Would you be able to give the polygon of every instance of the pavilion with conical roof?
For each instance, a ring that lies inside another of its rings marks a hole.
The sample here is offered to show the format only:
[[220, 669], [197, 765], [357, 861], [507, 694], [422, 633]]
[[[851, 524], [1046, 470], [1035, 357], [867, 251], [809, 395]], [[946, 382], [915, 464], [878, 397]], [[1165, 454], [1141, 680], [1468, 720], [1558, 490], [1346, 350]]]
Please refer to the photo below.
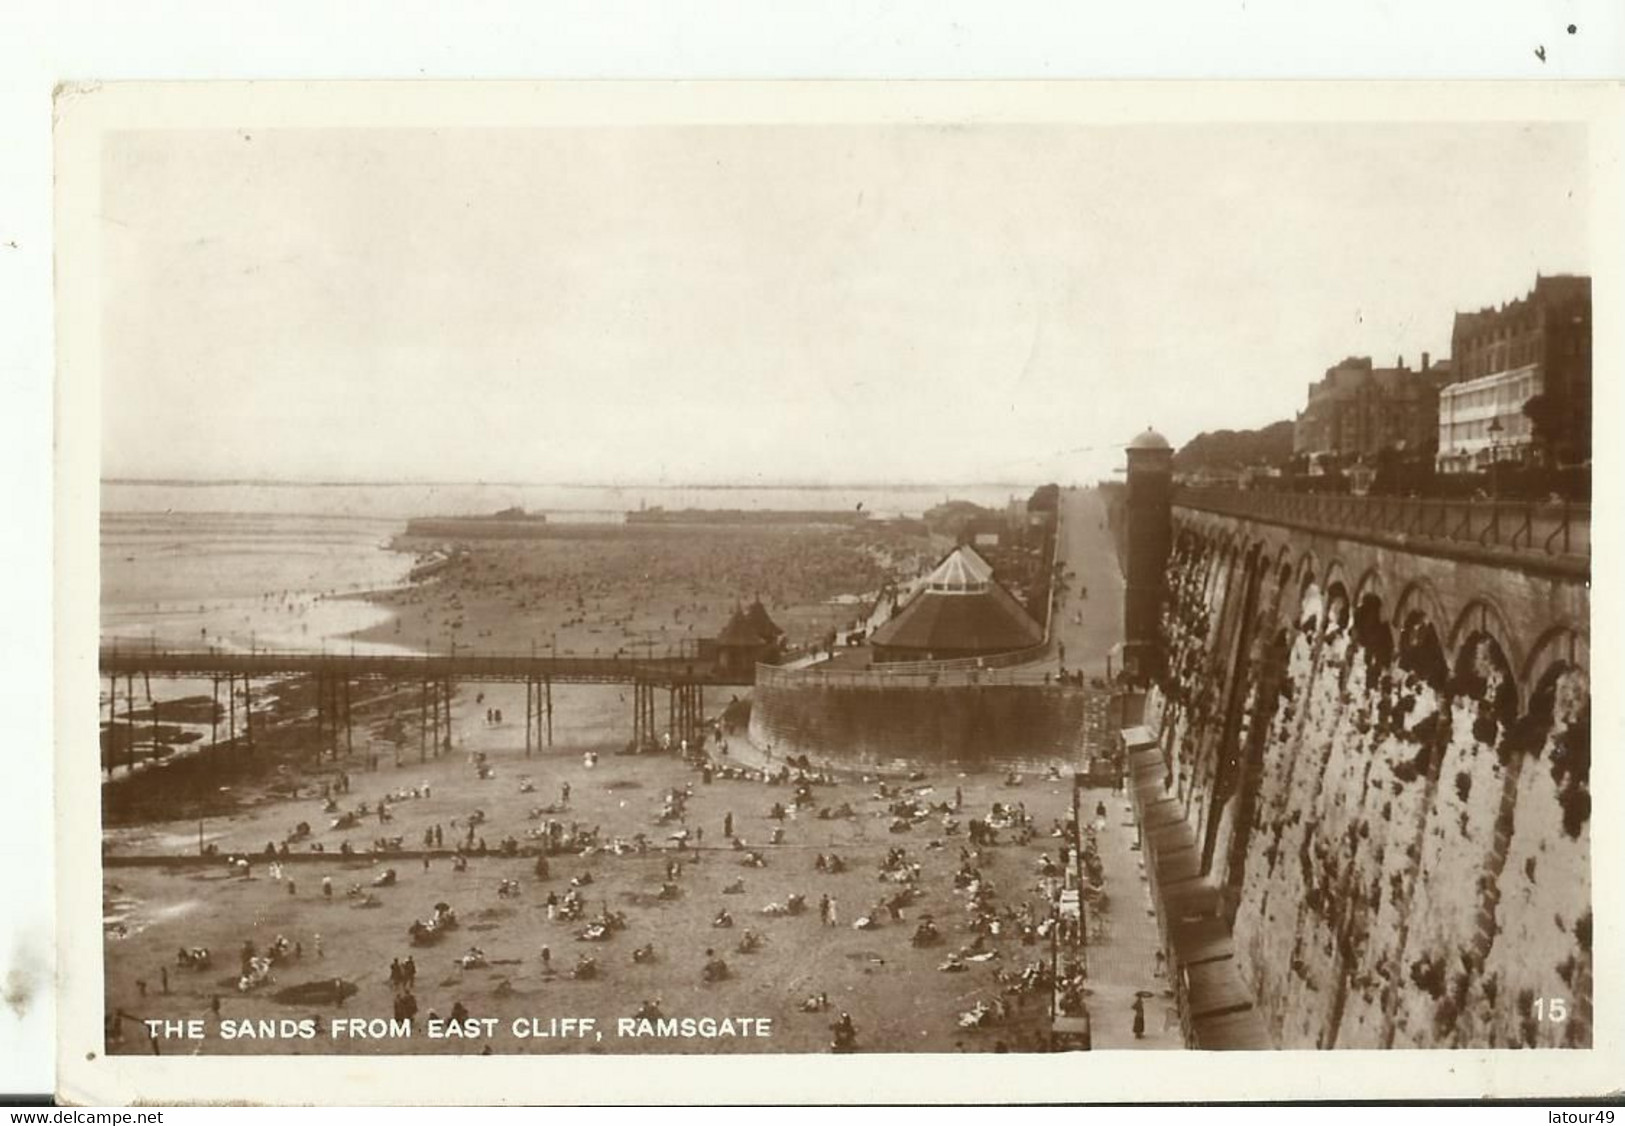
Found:
[[1044, 642], [1044, 629], [994, 577], [991, 566], [970, 545], [961, 545], [949, 553], [916, 589], [909, 601], [870, 637], [875, 662], [964, 659], [1029, 648]]

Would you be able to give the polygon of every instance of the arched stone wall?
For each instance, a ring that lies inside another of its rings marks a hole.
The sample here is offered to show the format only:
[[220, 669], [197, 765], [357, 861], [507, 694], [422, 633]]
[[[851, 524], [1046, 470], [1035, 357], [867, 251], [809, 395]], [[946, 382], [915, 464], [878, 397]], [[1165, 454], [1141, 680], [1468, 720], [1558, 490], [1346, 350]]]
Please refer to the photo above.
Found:
[[[1168, 780], [1203, 842], [1206, 878], [1226, 885], [1240, 959], [1266, 1021], [1282, 1047], [1552, 1046], [1590, 1043], [1589, 686], [1589, 593], [1583, 581], [1527, 573], [1489, 561], [1466, 562], [1178, 508], [1163, 620], [1168, 673], [1147, 702], [1170, 766]], [[1569, 1016], [1562, 1022], [1535, 1019], [1535, 1000], [1563, 997]]]

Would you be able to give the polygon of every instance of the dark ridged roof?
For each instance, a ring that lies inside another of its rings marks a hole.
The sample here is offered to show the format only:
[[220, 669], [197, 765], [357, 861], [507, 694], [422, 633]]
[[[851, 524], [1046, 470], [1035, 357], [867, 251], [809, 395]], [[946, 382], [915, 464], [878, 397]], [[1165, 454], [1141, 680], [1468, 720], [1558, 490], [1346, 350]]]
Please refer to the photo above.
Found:
[[980, 589], [969, 592], [921, 589], [902, 610], [875, 631], [870, 640], [875, 647], [917, 650], [922, 652], [978, 654], [1020, 649], [1043, 643], [1043, 630], [998, 582], [989, 582]]
[[754, 600], [745, 613], [745, 621], [765, 641], [775, 640], [783, 635], [782, 631], [771, 618], [759, 598]]
[[748, 610], [736, 609], [717, 637], [717, 644], [724, 646], [757, 646], [774, 644], [782, 635], [782, 631], [771, 619], [761, 602], [757, 599]]

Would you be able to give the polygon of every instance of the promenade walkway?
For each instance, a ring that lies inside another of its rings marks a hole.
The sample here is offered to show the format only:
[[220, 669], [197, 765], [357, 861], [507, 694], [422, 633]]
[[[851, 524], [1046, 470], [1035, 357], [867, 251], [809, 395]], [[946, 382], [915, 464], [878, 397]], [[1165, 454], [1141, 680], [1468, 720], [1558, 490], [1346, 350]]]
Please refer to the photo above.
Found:
[[[1082, 790], [1080, 807], [1087, 823], [1094, 826], [1105, 877], [1106, 899], [1104, 908], [1086, 907], [1086, 925], [1092, 1043], [1094, 1049], [1163, 1050], [1184, 1048], [1176, 1002], [1165, 978], [1157, 975], [1156, 953], [1160, 944], [1159, 928], [1140, 850], [1137, 846], [1133, 804], [1122, 794], [1100, 789]], [[1143, 1038], [1133, 1035], [1133, 1006], [1137, 993], [1151, 994], [1144, 997], [1145, 1023]], [[1096, 818], [1097, 803], [1105, 805], [1106, 817]]]
[[1103, 500], [1097, 490], [1076, 489], [1061, 492], [1056, 554], [1064, 572], [1069, 574], [1052, 622], [1051, 654], [1042, 666], [1045, 671], [1058, 672], [1063, 665], [1069, 671], [1082, 670], [1088, 677], [1105, 676], [1108, 658], [1122, 640], [1124, 582], [1121, 574]]

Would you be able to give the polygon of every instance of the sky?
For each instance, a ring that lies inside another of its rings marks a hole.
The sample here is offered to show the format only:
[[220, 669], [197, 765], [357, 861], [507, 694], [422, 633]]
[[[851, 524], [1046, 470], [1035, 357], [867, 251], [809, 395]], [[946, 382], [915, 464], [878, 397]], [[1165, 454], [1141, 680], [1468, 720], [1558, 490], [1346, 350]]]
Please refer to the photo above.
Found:
[[735, 484], [1073, 482], [1111, 475], [1129, 438], [1149, 424], [1178, 445], [1203, 430], [1260, 426], [1300, 410], [1307, 385], [1346, 355], [1370, 355], [1380, 364], [1448, 356], [1452, 313], [1521, 297], [1540, 273], [1589, 272], [1585, 131], [1562, 124], [1101, 126], [993, 124], [455, 129], [129, 131], [109, 134], [103, 153], [101, 373], [104, 477], [227, 479]]

